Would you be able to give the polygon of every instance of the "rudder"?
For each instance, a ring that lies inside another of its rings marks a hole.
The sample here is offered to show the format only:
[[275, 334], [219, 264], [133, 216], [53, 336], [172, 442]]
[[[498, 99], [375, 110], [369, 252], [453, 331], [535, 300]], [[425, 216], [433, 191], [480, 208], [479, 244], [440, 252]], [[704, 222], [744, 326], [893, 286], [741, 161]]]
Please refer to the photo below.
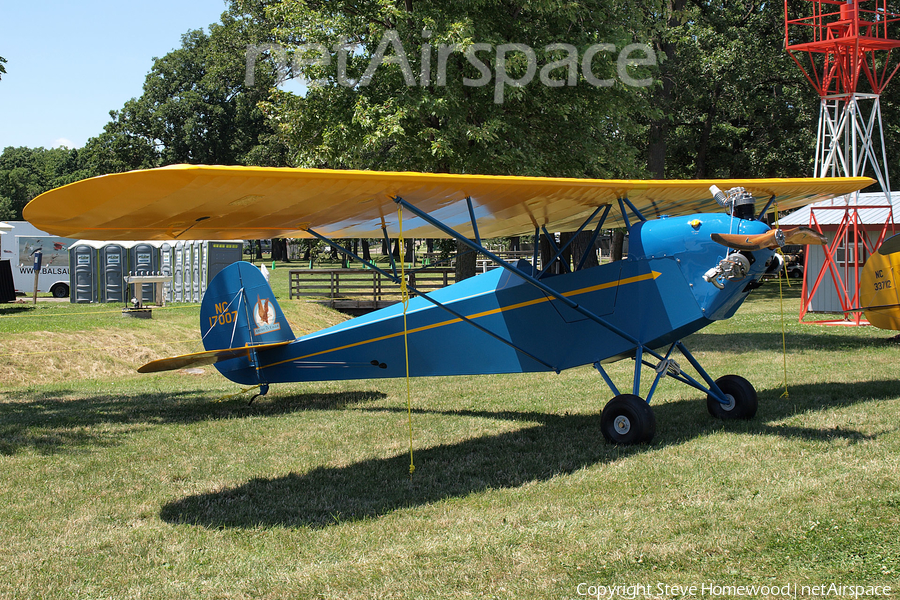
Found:
[[[209, 283], [201, 305], [200, 316], [200, 327], [204, 347], [207, 351], [292, 341], [295, 337], [269, 285], [258, 268], [249, 263], [241, 261], [226, 267]], [[265, 383], [260, 381], [251, 356], [232, 359], [214, 364], [225, 377], [243, 384]]]

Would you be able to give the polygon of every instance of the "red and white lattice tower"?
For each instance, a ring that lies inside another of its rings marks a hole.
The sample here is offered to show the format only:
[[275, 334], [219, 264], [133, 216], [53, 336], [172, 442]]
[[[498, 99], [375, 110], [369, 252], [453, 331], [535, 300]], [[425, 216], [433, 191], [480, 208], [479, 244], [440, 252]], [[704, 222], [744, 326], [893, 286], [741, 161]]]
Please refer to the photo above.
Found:
[[[785, 0], [785, 48], [821, 97], [814, 171], [814, 177], [871, 175], [876, 179], [890, 205], [890, 185], [881, 118], [880, 95], [900, 66], [900, 62], [892, 60], [892, 51], [900, 46], [900, 15], [887, 10], [886, 0], [790, 0]], [[839, 268], [834, 261], [838, 247], [857, 256], [865, 256], [865, 239], [848, 239], [857, 235], [853, 221], [859, 213], [853, 197], [844, 200], [844, 222], [837, 228], [843, 237], [836, 236], [826, 250], [826, 259], [815, 286], [804, 286], [801, 320], [826, 270], [831, 272], [844, 312], [853, 307], [858, 295], [858, 273], [847, 273], [847, 260]], [[818, 228], [813, 213], [810, 226]]]

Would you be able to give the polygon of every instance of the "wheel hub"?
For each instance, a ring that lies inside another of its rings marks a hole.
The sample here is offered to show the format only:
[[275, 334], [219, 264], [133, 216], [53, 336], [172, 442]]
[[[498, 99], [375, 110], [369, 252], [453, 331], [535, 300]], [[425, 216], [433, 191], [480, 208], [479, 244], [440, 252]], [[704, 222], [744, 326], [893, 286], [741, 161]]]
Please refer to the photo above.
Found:
[[736, 405], [735, 399], [733, 395], [729, 394], [725, 394], [725, 397], [728, 403], [723, 403], [721, 406], [724, 411], [730, 411], [734, 409]]
[[616, 433], [620, 435], [624, 435], [628, 433], [631, 428], [631, 424], [629, 419], [625, 416], [619, 415], [614, 420], [614, 425]]

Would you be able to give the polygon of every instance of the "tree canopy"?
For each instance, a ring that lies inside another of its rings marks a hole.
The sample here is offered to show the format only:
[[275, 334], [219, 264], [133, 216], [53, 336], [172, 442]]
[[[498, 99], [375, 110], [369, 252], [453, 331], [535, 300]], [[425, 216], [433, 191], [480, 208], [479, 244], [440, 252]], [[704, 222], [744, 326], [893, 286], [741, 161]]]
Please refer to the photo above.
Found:
[[42, 148], [8, 147], [0, 155], [0, 220], [8, 220], [21, 219], [22, 210], [27, 202], [44, 191], [82, 179], [78, 166], [78, 151], [61, 148], [49, 150]]
[[661, 33], [669, 59], [662, 66], [661, 79], [670, 89], [669, 93], [657, 95], [665, 120], [665, 164], [652, 169], [654, 176], [683, 178], [700, 177], [762, 177], [811, 175], [818, 98], [783, 48], [784, 14], [782, 4], [723, 0], [682, 2], [672, 11], [669, 26]]
[[265, 20], [235, 16], [229, 11], [207, 33], [199, 29], [183, 34], [181, 47], [156, 60], [146, 78], [141, 96], [127, 101], [121, 109], [110, 111], [110, 122], [81, 149], [5, 148], [0, 156], [0, 218], [21, 220], [23, 207], [30, 199], [54, 187], [92, 176], [177, 163], [236, 164], [280, 166], [287, 164], [285, 147], [258, 105], [266, 98], [275, 81], [275, 72], [259, 71], [259, 87], [244, 87], [246, 46], [264, 42], [270, 26]]
[[290, 147], [292, 160], [296, 165], [506, 174], [609, 177], [641, 175], [640, 147], [635, 144], [643, 116], [651, 111], [646, 88], [632, 84], [635, 80], [650, 83], [652, 74], [649, 57], [631, 48], [633, 63], [620, 72], [618, 57], [630, 45], [650, 41], [646, 33], [653, 16], [642, 3], [614, 0], [573, 3], [487, 1], [450, 3], [425, 0], [392, 3], [370, 0], [362, 2], [268, 2], [266, 14], [276, 23], [275, 38], [292, 52], [291, 72], [311, 82], [304, 96], [276, 90], [264, 108]]
[[285, 163], [283, 146], [274, 135], [275, 131], [258, 106], [267, 96], [274, 81], [274, 73], [262, 74], [262, 85], [245, 87], [245, 55], [247, 46], [264, 41], [264, 23], [237, 17], [226, 11], [220, 23], [211, 25], [209, 34], [199, 29], [183, 34], [181, 47], [154, 61], [153, 67], [145, 80], [142, 96], [128, 100], [120, 110], [111, 112], [111, 120], [102, 134], [87, 144], [96, 147], [97, 167], [103, 169], [140, 168], [178, 163], [209, 164], [242, 164], [280, 166]]

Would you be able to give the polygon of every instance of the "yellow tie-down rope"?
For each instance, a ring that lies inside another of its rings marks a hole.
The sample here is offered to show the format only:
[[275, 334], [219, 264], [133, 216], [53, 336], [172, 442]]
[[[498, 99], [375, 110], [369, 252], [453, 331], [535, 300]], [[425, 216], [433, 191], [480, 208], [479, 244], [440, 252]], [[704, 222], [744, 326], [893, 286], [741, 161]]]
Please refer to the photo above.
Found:
[[[782, 335], [783, 357], [783, 379], [784, 391], [780, 397], [785, 398], [789, 398], [786, 356], [786, 332], [784, 314], [783, 280], [787, 279], [787, 260], [781, 248], [779, 247], [775, 250], [782, 257], [782, 268], [779, 274], [779, 293], [781, 308], [781, 323]], [[775, 207], [775, 228], [779, 229], [778, 220], [778, 206], [776, 202]], [[788, 279], [788, 285], [790, 288], [790, 283]]]
[[[408, 338], [407, 315], [409, 296], [405, 274], [405, 256], [401, 256], [400, 264], [401, 268], [400, 289], [401, 287], [401, 298], [403, 309], [404, 344], [405, 354], [406, 382], [409, 435], [409, 452], [410, 456], [409, 475], [411, 477], [415, 470], [413, 459], [413, 436], [411, 414], [411, 401], [409, 359]], [[398, 221], [399, 225], [398, 244], [401, 252], [405, 252], [404, 245], [402, 215], [402, 208], [398, 208]]]

